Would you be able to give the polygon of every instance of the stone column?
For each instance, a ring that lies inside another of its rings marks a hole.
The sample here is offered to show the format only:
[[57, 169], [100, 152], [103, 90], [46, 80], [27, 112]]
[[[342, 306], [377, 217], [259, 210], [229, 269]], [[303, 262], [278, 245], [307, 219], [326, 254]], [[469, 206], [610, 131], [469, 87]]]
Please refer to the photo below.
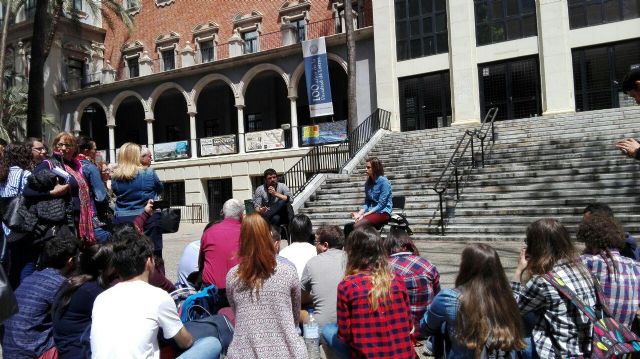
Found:
[[399, 106], [399, 98], [398, 83], [396, 69], [396, 54], [394, 0], [376, 0], [372, 2], [373, 10], [373, 22], [375, 57], [375, 71], [376, 101], [378, 107], [391, 112], [390, 125], [391, 130], [396, 131], [400, 131]]
[[191, 112], [189, 113], [190, 123], [190, 137], [191, 157], [193, 158], [197, 158], [197, 139], [196, 118], [196, 113]]
[[567, 0], [536, 0], [538, 40], [542, 102], [543, 115], [571, 112], [575, 112], [575, 101], [572, 60], [572, 54], [569, 39], [570, 32]]
[[477, 63], [474, 6], [469, 0], [448, 0], [447, 6], [449, 41], [449, 58], [453, 124], [476, 123], [480, 121], [481, 115], [479, 92], [478, 65]]
[[149, 118], [151, 119], [144, 119], [147, 123], [147, 146], [153, 154], [154, 135], [153, 128], [153, 124], [154, 118]]
[[189, 41], [187, 41], [184, 48], [180, 51], [181, 53], [181, 67], [185, 67], [192, 66], [195, 64], [195, 52], [191, 45]]
[[229, 57], [234, 57], [239, 56], [244, 54], [244, 41], [241, 36], [237, 30], [238, 29], [234, 29], [234, 31], [233, 35], [229, 38], [228, 42], [229, 50]]
[[139, 59], [139, 75], [141, 76], [145, 76], [149, 75], [153, 73], [153, 62], [149, 56], [148, 51], [144, 51], [142, 55]]
[[116, 163], [116, 159], [115, 138], [115, 125], [107, 125], [108, 129], [109, 145], [109, 162], [112, 163]]
[[291, 123], [292, 148], [298, 148], [299, 146], [298, 124], [297, 113], [297, 96], [289, 96], [290, 101]]
[[238, 132], [238, 153], [241, 154], [245, 153], [245, 141], [244, 132], [245, 134], [244, 127], [244, 106], [243, 104], [241, 105], [236, 105], [237, 110]]

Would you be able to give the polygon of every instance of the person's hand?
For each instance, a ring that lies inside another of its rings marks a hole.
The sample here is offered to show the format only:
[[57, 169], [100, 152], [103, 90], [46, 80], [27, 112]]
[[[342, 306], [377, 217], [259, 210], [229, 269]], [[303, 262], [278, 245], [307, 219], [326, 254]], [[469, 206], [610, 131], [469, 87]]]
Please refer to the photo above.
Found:
[[144, 212], [151, 214], [152, 213], [154, 209], [153, 207], [154, 201], [151, 199], [150, 198], [144, 208]]
[[627, 139], [620, 140], [615, 143], [616, 148], [618, 148], [618, 149], [629, 157], [634, 158], [637, 152], [640, 148], [640, 144], [636, 140], [631, 138], [627, 138]]
[[269, 186], [268, 189], [268, 193], [275, 196], [276, 192], [277, 193], [275, 188], [273, 186]]
[[256, 209], [258, 213], [263, 214], [268, 211], [268, 207], [262, 206]]
[[522, 277], [522, 273], [524, 272], [527, 267], [528, 263], [528, 260], [526, 256], [526, 248], [522, 248], [520, 252], [518, 263], [515, 272], [515, 277], [516, 281], [521, 281]]
[[53, 197], [60, 197], [66, 194], [69, 190], [69, 184], [63, 184], [57, 183], [56, 186], [48, 193]]

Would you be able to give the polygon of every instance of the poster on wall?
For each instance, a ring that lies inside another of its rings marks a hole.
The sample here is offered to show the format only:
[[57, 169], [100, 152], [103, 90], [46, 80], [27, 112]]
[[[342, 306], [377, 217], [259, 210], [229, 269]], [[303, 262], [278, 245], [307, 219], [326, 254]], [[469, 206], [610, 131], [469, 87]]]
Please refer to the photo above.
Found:
[[302, 145], [314, 145], [332, 143], [341, 142], [347, 139], [347, 122], [345, 119], [344, 121], [328, 122], [303, 127]]
[[163, 143], [153, 145], [154, 159], [156, 161], [160, 161], [180, 159], [189, 158], [189, 146], [188, 141], [179, 141], [175, 142]]
[[284, 129], [273, 129], [271, 130], [263, 131], [246, 133], [245, 136], [246, 152], [275, 149], [280, 149], [285, 147], [284, 133]]
[[310, 113], [310, 117], [316, 117], [333, 115], [333, 111], [332, 98], [328, 65], [328, 59], [326, 51], [325, 37], [323, 37], [302, 42], [304, 65], [308, 99]]
[[200, 139], [200, 156], [209, 156], [227, 154], [236, 154], [236, 135], [225, 135], [223, 136], [218, 136]]

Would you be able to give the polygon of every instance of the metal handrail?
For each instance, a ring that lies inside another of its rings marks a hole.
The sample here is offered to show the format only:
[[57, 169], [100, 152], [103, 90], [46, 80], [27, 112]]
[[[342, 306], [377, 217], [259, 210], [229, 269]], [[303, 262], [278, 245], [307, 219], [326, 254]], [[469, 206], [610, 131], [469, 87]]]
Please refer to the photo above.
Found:
[[[499, 109], [495, 107], [489, 110], [483, 119], [482, 124], [480, 129], [466, 130], [464, 134], [458, 142], [455, 149], [433, 188], [439, 197], [440, 218], [439, 225], [441, 229], [441, 234], [445, 235], [445, 221], [443, 203], [444, 193], [448, 190], [452, 177], [455, 177], [456, 200], [460, 200], [460, 188], [459, 167], [463, 158], [470, 145], [471, 149], [471, 167], [476, 169], [478, 161], [475, 158], [474, 141], [474, 137], [482, 141], [480, 146], [482, 167], [484, 168], [484, 142], [488, 134], [489, 129], [491, 129], [491, 139], [492, 145], [495, 141], [495, 134], [494, 121]], [[453, 168], [444, 181], [443, 179], [453, 164]]]
[[389, 129], [390, 116], [390, 112], [382, 109], [377, 109], [369, 116], [350, 133], [344, 141], [332, 144], [316, 145], [287, 171], [283, 175], [283, 179], [291, 191], [293, 197], [301, 193], [316, 175], [320, 173], [339, 173], [342, 169], [364, 146], [379, 129]]

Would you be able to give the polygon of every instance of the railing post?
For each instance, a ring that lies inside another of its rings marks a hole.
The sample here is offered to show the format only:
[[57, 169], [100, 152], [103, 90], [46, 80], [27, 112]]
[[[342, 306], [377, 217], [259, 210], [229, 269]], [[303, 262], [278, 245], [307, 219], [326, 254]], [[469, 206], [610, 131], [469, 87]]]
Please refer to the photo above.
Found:
[[440, 221], [441, 233], [444, 237], [444, 221], [443, 202], [443, 192], [438, 192], [439, 196], [440, 215]]
[[458, 201], [459, 199], [459, 184], [458, 173], [457, 162], [456, 165], [454, 168], [455, 179], [456, 191], [456, 197]]
[[476, 163], [474, 149], [474, 141], [475, 133], [470, 135], [471, 137], [471, 158], [472, 168], [476, 168]]
[[482, 168], [486, 167], [485, 166], [484, 161], [484, 137], [480, 139], [481, 141], [481, 154]]
[[492, 144], [495, 144], [495, 133], [494, 126], [494, 122], [493, 120], [491, 124], [492, 138]]

